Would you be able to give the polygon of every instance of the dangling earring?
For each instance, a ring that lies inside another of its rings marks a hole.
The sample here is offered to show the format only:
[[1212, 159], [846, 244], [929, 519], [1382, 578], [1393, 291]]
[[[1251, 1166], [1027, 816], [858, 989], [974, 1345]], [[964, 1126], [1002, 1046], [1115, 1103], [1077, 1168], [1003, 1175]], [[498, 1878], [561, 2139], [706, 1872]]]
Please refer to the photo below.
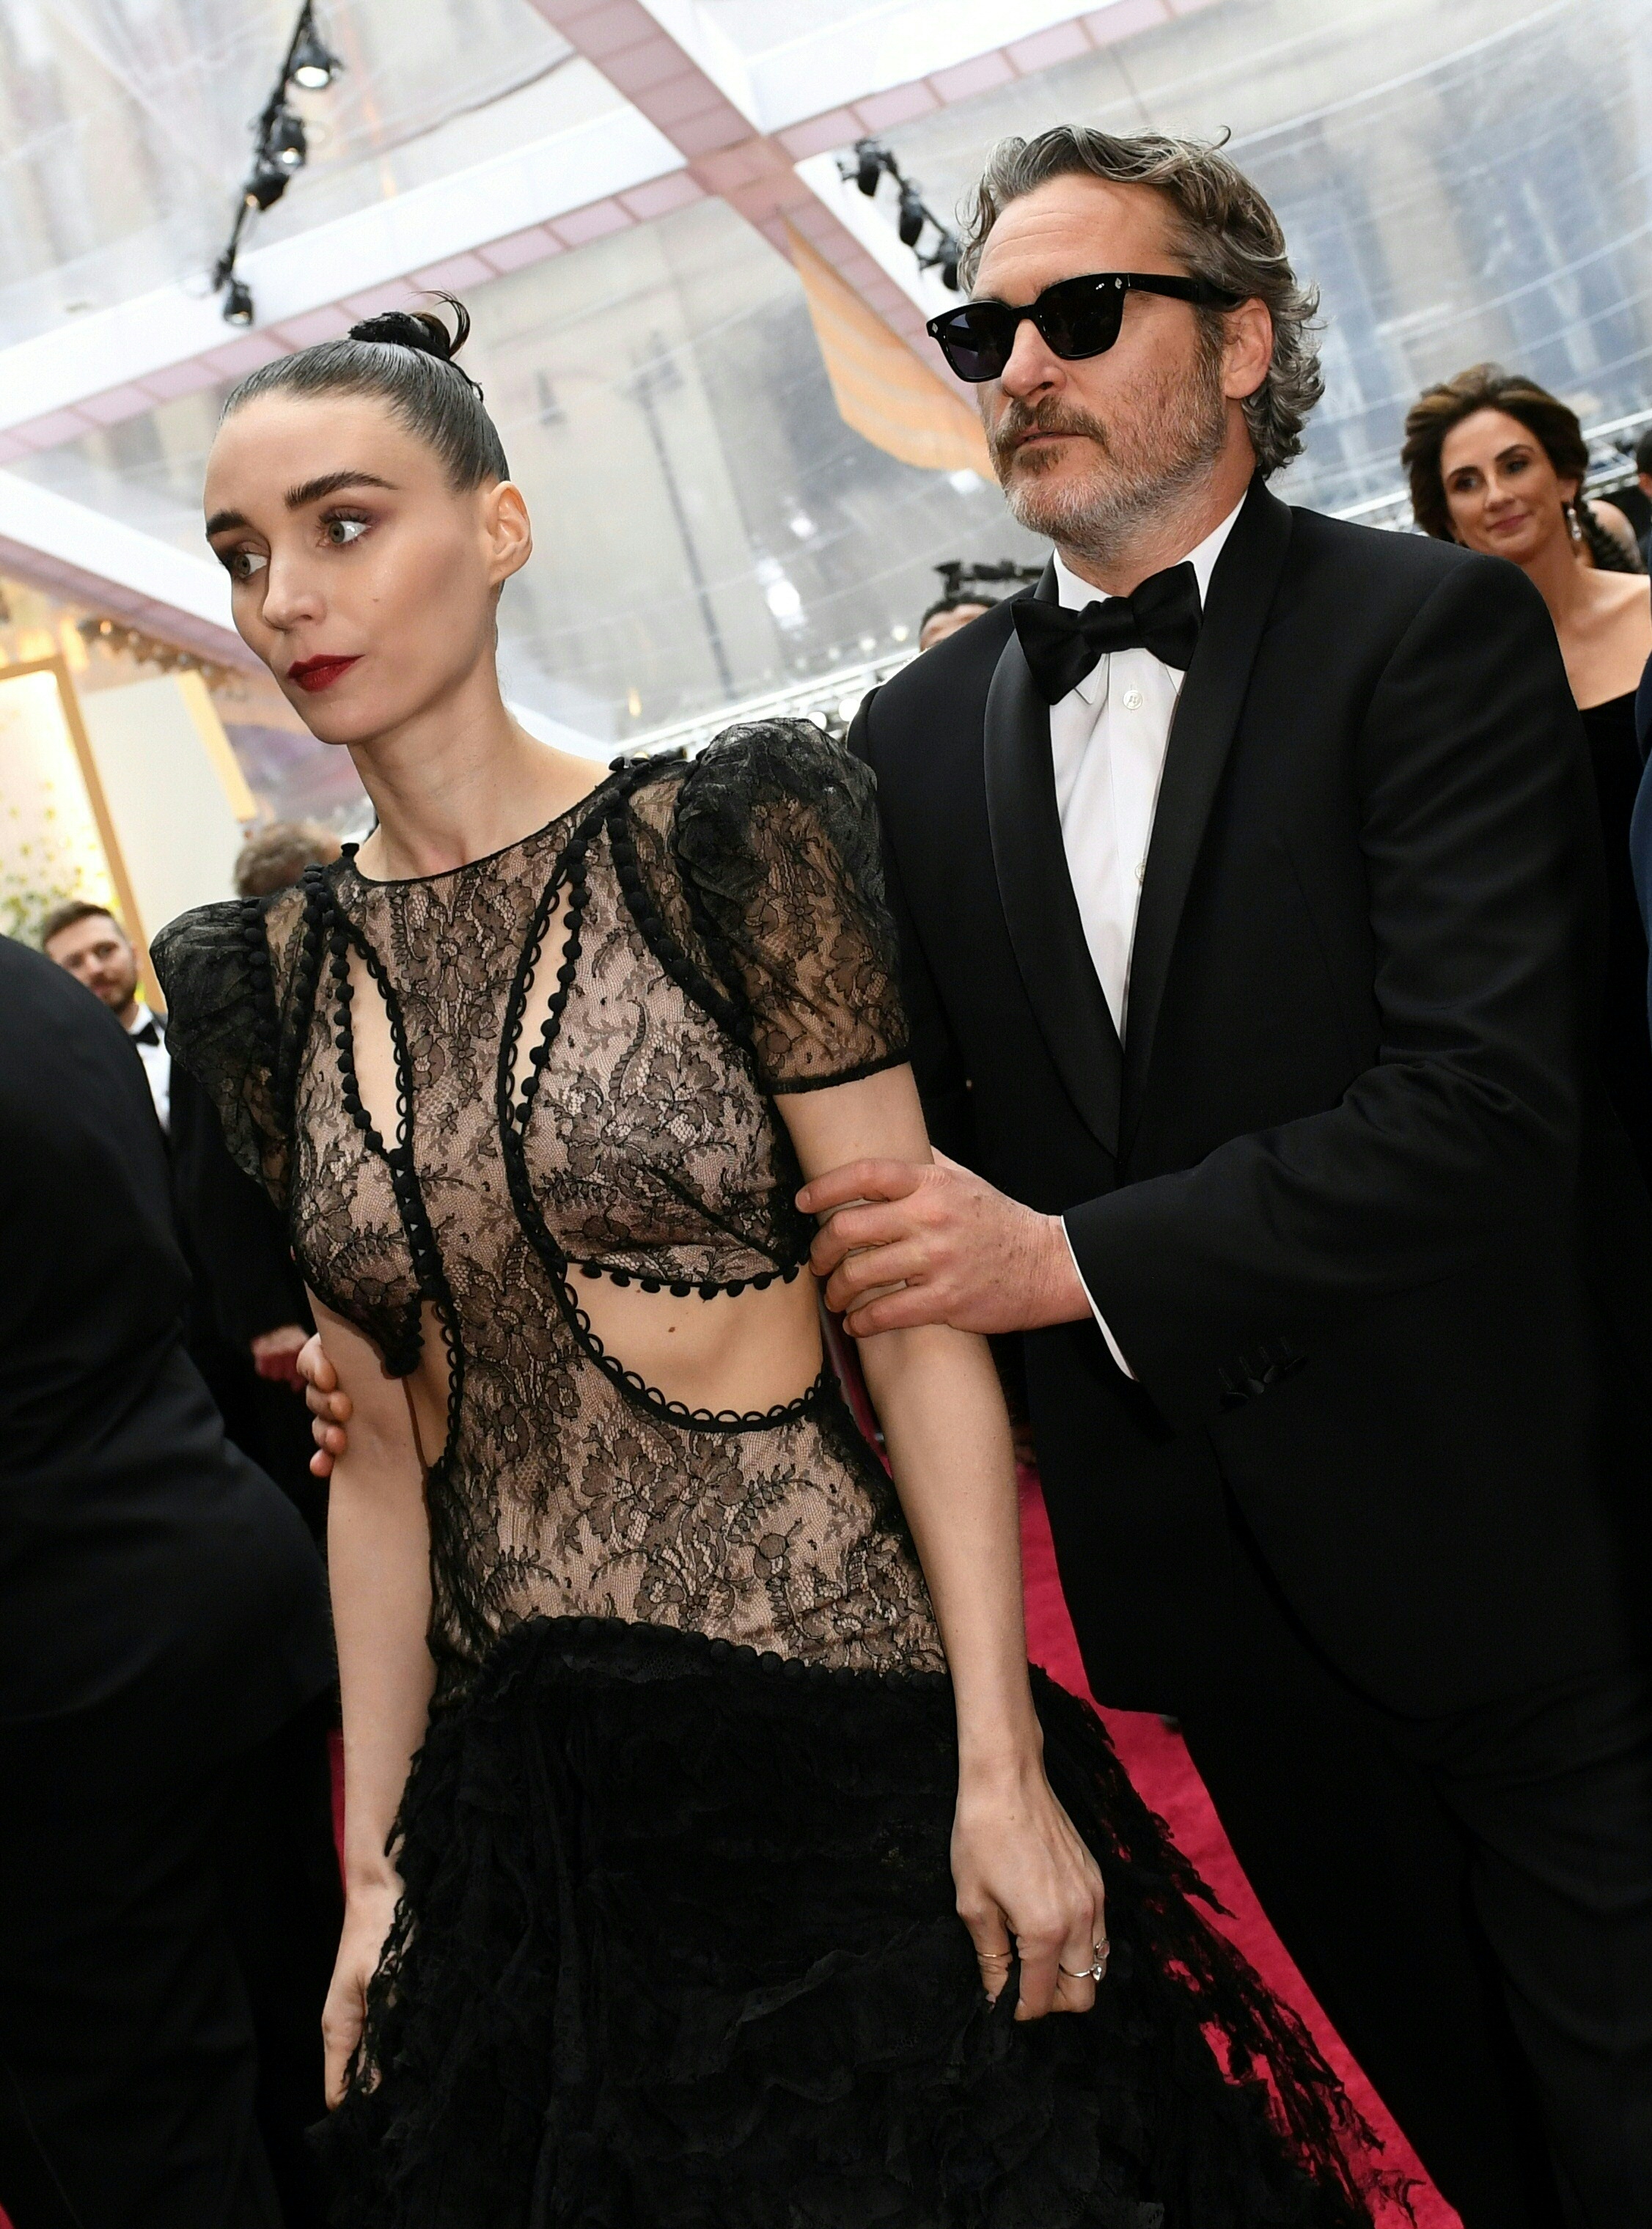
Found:
[[1580, 543], [1584, 539], [1577, 498], [1563, 504], [1563, 513], [1565, 519], [1569, 538], [1575, 543]]

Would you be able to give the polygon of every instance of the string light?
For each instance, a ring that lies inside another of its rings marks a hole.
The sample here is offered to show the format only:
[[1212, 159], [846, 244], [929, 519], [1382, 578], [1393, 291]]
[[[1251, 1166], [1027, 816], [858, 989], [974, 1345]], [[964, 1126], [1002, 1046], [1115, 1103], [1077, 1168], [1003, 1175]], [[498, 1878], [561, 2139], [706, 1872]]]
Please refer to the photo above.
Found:
[[134, 627], [105, 618], [87, 617], [75, 623], [75, 632], [88, 648], [95, 646], [112, 653], [129, 657], [138, 663], [155, 665], [164, 671], [192, 671], [200, 673], [209, 687], [222, 688], [234, 678], [229, 669]]
[[242, 188], [229, 239], [213, 271], [213, 288], [222, 294], [222, 314], [228, 324], [250, 325], [255, 314], [252, 292], [235, 268], [245, 226], [252, 215], [273, 207], [308, 158], [308, 138], [304, 119], [289, 106], [288, 94], [294, 87], [314, 93], [332, 85], [344, 66], [322, 42], [314, 21], [314, 0], [304, 0], [275, 87], [254, 124], [254, 164]]

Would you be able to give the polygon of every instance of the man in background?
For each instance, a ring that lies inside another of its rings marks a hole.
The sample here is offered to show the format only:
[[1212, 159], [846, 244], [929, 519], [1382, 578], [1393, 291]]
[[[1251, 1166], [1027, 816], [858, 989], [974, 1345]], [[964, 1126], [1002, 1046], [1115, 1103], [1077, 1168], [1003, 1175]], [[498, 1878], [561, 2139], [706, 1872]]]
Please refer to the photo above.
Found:
[[118, 1024], [39, 954], [0, 937], [0, 2202], [16, 2229], [321, 2229], [322, 2210], [302, 2132], [323, 2110], [319, 2016], [340, 1924], [339, 1879], [331, 1846], [326, 1742], [332, 1671], [323, 1567], [294, 1510], [232, 1445], [178, 1335], [190, 1282], [169, 1209], [167, 1166], [148, 1093]]
[[1652, 571], [1652, 427], [1639, 437], [1634, 453], [1641, 507], [1649, 511], [1649, 520], [1640, 534], [1640, 550], [1649, 569]]
[[[325, 1493], [308, 1468], [311, 1447], [297, 1373], [297, 1356], [314, 1326], [280, 1219], [262, 1192], [232, 1162], [209, 1099], [185, 1070], [172, 1071], [164, 1017], [151, 1012], [140, 994], [138, 954], [124, 929], [106, 908], [78, 899], [55, 908], [42, 926], [45, 954], [94, 994], [125, 1029], [140, 1057], [168, 1148], [177, 1228], [194, 1278], [185, 1329], [186, 1344], [223, 1416], [231, 1441], [283, 1487], [318, 1537], [325, 1517]], [[296, 880], [309, 860], [337, 855], [337, 839], [312, 824], [278, 824], [248, 838], [235, 865], [241, 895], [260, 894]]]
[[170, 1130], [170, 1061], [161, 1025], [141, 996], [137, 954], [125, 931], [106, 907], [78, 898], [59, 905], [48, 915], [42, 930], [41, 945], [48, 958], [70, 973], [110, 1009], [132, 1041], [143, 1063], [158, 1121], [164, 1134]]
[[234, 870], [235, 894], [242, 898], [268, 896], [299, 883], [309, 865], [324, 866], [338, 858], [342, 847], [337, 834], [318, 822], [305, 819], [276, 822], [247, 832]]
[[978, 595], [961, 593], [946, 594], [930, 605], [924, 613], [920, 625], [918, 646], [922, 653], [993, 609], [992, 601]]

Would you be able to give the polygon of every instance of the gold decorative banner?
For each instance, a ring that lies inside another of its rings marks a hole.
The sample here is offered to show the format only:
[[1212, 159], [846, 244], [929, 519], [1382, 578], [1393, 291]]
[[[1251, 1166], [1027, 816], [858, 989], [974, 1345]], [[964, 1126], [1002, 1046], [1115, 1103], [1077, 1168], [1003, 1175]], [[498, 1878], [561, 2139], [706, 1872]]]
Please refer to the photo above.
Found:
[[67, 669], [61, 657], [50, 656], [9, 668], [0, 678], [0, 929], [15, 937], [33, 938], [45, 913], [60, 902], [80, 896], [119, 911], [142, 956], [145, 935]]
[[972, 470], [988, 480], [993, 476], [984, 434], [977, 414], [949, 390], [938, 374], [929, 370], [835, 269], [788, 223], [788, 248], [803, 289], [837, 407], [845, 423], [877, 447], [910, 465], [938, 471]]

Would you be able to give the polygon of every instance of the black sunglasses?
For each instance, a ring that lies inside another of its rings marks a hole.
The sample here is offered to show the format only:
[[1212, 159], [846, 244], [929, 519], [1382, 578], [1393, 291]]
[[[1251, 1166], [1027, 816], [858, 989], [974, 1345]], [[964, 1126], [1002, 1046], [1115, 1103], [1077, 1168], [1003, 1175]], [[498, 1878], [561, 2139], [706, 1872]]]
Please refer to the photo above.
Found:
[[1135, 289], [1202, 305], [1233, 308], [1242, 298], [1204, 281], [1176, 276], [1129, 273], [1104, 273], [1071, 278], [1049, 286], [1030, 304], [1019, 307], [992, 300], [973, 301], [929, 320], [926, 329], [938, 344], [955, 373], [965, 382], [980, 382], [1000, 377], [1009, 361], [1021, 320], [1030, 319], [1054, 354], [1066, 361], [1088, 358], [1109, 350], [1119, 338], [1126, 293]]

